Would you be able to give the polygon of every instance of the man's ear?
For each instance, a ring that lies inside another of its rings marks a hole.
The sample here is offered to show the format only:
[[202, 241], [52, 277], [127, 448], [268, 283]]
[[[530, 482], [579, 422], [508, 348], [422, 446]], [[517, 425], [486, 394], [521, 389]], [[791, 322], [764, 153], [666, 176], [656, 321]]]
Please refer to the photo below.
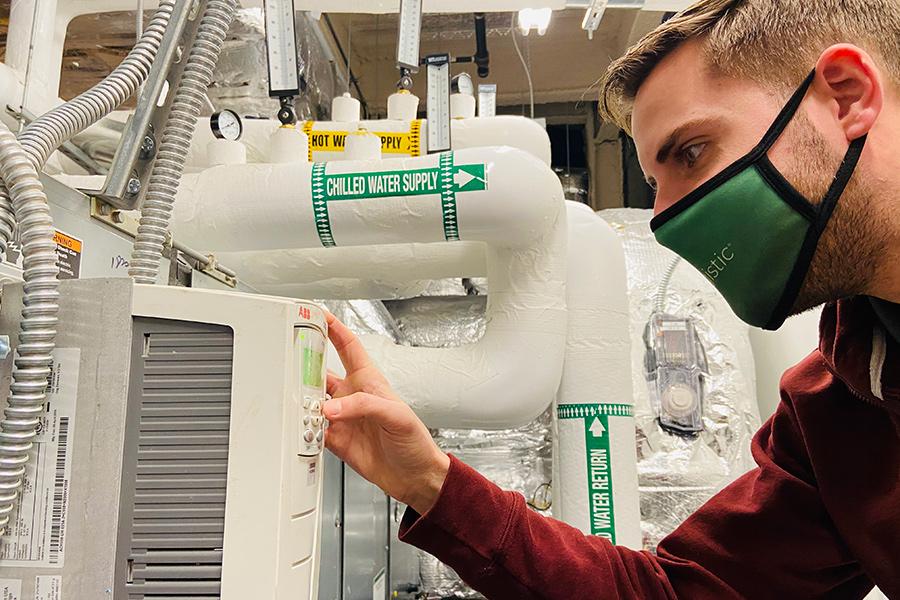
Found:
[[883, 80], [881, 73], [871, 56], [859, 47], [851, 44], [837, 44], [824, 51], [820, 57], [816, 66], [815, 91], [833, 102], [834, 114], [849, 142], [869, 133], [883, 108], [884, 94]]

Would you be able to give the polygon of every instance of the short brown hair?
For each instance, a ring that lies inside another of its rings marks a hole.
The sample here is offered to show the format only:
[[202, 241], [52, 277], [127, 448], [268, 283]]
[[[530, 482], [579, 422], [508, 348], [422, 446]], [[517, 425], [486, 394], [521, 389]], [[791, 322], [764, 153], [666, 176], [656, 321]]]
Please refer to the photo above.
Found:
[[640, 87], [658, 63], [683, 43], [693, 39], [703, 39], [705, 58], [709, 66], [722, 74], [743, 77], [768, 85], [792, 87], [798, 85], [814, 66], [821, 52], [833, 44], [847, 42], [859, 45], [880, 60], [893, 84], [900, 84], [900, 0], [700, 0], [647, 35], [624, 55], [611, 64], [602, 84], [599, 108], [603, 118], [629, 131], [633, 101]]

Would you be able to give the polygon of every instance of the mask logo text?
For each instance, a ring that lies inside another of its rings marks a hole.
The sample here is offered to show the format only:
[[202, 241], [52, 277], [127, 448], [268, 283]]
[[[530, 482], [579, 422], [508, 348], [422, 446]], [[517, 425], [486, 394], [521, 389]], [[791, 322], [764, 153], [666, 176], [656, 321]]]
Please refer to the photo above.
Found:
[[715, 254], [707, 267], [703, 271], [704, 275], [713, 283], [726, 269], [735, 257], [731, 244], [728, 244]]

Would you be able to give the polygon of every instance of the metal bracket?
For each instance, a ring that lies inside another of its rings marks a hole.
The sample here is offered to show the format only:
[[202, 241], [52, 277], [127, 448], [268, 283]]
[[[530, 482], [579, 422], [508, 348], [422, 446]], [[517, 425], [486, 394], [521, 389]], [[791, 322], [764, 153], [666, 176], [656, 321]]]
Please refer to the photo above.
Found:
[[[187, 51], [193, 44], [207, 0], [178, 0], [147, 79], [140, 92], [135, 111], [127, 123], [102, 190], [89, 192], [120, 209], [133, 210], [139, 207], [146, 190], [160, 140], [156, 137], [161, 134], [169, 115], [176, 88], [187, 62]], [[162, 105], [157, 104], [165, 93]]]
[[[164, 247], [169, 258], [180, 256], [193, 268], [206, 274], [223, 284], [232, 288], [236, 288], [238, 281], [236, 272], [220, 264], [214, 254], [205, 255], [198, 251], [175, 241], [170, 231]], [[139, 220], [99, 198], [91, 196], [91, 217], [133, 238], [137, 235]]]

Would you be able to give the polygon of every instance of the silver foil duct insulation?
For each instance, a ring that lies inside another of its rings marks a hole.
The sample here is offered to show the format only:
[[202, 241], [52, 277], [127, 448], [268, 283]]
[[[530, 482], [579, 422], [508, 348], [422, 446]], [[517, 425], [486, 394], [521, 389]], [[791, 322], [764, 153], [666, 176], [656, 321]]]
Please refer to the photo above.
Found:
[[747, 326], [737, 319], [725, 301], [705, 278], [687, 263], [680, 264], [674, 273], [665, 300], [665, 312], [694, 320], [708, 360], [708, 374], [705, 378], [705, 402], [702, 415], [703, 431], [694, 439], [672, 435], [658, 425], [656, 412], [651, 403], [645, 365], [644, 329], [652, 311], [660, 281], [676, 255], [656, 242], [649, 227], [652, 211], [632, 209], [613, 209], [599, 212], [620, 235], [624, 245], [629, 288], [638, 465], [644, 547], [651, 551], [688, 516], [718, 491], [754, 466], [750, 452], [751, 437], [761, 425], [756, 397], [754, 366]]
[[[552, 459], [551, 413], [550, 409], [533, 422], [521, 428], [497, 431], [458, 429], [433, 430], [434, 439], [442, 449], [453, 454], [505, 489], [519, 492], [533, 508], [544, 514], [550, 514]], [[396, 322], [404, 341], [414, 346], [437, 347], [452, 347], [476, 342], [484, 333], [486, 296], [485, 280], [441, 280], [428, 287], [427, 293], [438, 294], [442, 292], [468, 294], [464, 296], [448, 296], [434, 295], [405, 300], [386, 301], [385, 304]], [[467, 586], [454, 571], [426, 553], [418, 551], [421, 590], [430, 598], [482, 598]]]

